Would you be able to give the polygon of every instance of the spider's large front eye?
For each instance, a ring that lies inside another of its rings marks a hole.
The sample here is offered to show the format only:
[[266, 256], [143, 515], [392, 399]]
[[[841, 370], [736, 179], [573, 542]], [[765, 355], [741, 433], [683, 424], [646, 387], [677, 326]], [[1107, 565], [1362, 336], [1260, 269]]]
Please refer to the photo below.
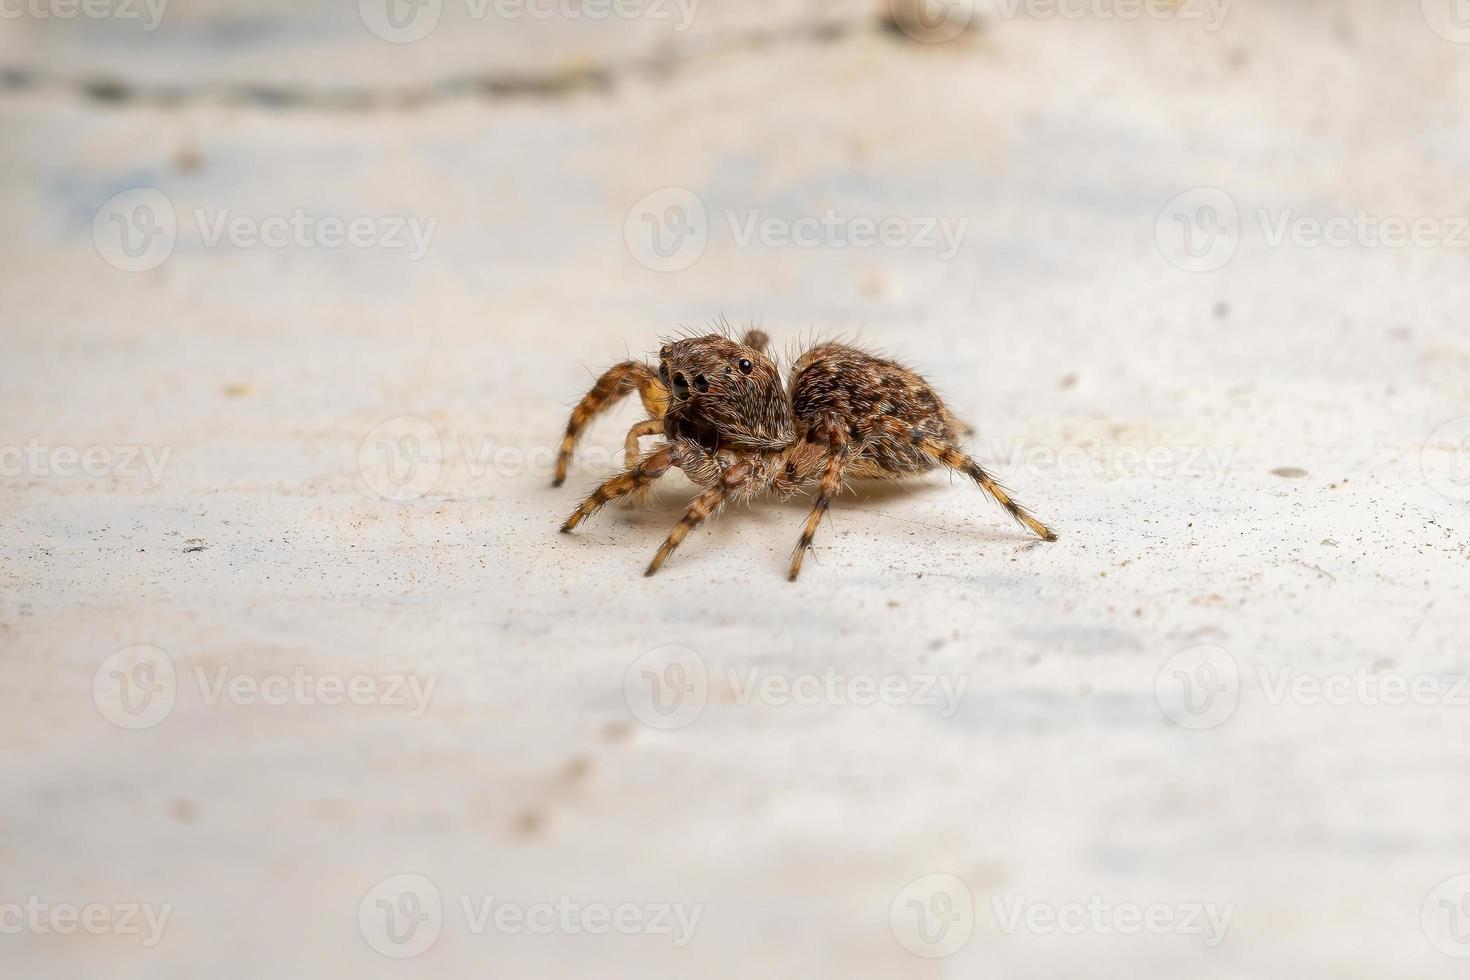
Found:
[[669, 370], [667, 362], [661, 362], [658, 373], [660, 379], [663, 383], [665, 387], [669, 387], [670, 383]]
[[753, 363], [748, 359], [743, 358], [738, 361], [738, 366], [743, 374], [748, 375], [753, 371]]

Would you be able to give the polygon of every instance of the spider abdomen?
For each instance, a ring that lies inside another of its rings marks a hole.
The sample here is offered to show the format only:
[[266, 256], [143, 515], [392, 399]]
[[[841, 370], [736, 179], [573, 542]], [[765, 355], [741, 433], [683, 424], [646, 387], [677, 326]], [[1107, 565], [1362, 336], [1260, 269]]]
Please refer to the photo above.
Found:
[[846, 344], [830, 343], [813, 348], [801, 356], [793, 367], [791, 386], [792, 405], [798, 428], [815, 436], [830, 419], [841, 419], [849, 426], [848, 438], [854, 442], [854, 476], [898, 476], [924, 472], [937, 465], [932, 457], [921, 450], [914, 435], [897, 436], [882, 420], [901, 419], [914, 432], [951, 442], [955, 435], [952, 419], [938, 394], [920, 375], [901, 364]]

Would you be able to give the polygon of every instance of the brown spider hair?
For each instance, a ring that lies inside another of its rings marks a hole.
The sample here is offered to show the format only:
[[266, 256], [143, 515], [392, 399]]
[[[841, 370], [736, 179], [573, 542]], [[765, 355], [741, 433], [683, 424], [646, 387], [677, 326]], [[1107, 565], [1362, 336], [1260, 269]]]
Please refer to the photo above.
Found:
[[659, 352], [658, 378], [671, 395], [667, 416], [677, 433], [715, 449], [722, 446], [761, 450], [780, 450], [795, 441], [792, 409], [777, 365], [764, 353], [764, 335], [754, 330], [739, 342], [718, 334], [666, 341]]

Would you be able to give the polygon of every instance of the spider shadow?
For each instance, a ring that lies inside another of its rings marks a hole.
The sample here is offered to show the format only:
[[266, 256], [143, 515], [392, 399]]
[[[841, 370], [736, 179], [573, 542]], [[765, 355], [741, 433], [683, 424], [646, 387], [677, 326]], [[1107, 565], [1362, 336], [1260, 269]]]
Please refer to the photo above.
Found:
[[[876, 508], [918, 498], [941, 487], [946, 476], [932, 473], [901, 480], [854, 479], [844, 486], [834, 501], [828, 523], [829, 533], [842, 525], [845, 511], [934, 529], [935, 534], [953, 530], [977, 538], [980, 545], [1038, 545], [1042, 543], [1009, 527], [1000, 519], [991, 526], [971, 522], [990, 503], [978, 487], [972, 487], [976, 510], [956, 513], [949, 527]], [[784, 501], [770, 494], [726, 509], [719, 519], [705, 522], [697, 533], [715, 547], [730, 545], [738, 535], [753, 533], [758, 536], [790, 534], [794, 540], [815, 499], [816, 486], [811, 484]], [[643, 502], [607, 508], [616, 525], [640, 539], [635, 547], [653, 548], [669, 533], [701, 490], [678, 473], [659, 482], [651, 498]], [[818, 563], [822, 548], [820, 544], [808, 559]], [[970, 481], [949, 477], [947, 481], [956, 485]]]
[[[727, 537], [735, 525], [756, 522], [762, 527], [789, 528], [794, 534], [812, 508], [817, 489], [813, 483], [785, 500], [773, 495], [765, 495], [743, 504], [727, 508], [719, 518], [702, 526], [700, 532], [719, 540]], [[666, 534], [685, 513], [690, 503], [701, 492], [698, 487], [683, 479], [663, 481], [646, 502], [617, 507], [617, 519], [626, 526], [649, 530], [650, 536]], [[940, 486], [940, 477], [926, 475], [905, 480], [857, 479], [847, 482], [832, 503], [831, 518], [841, 523], [844, 510], [863, 511], [876, 506], [913, 499]], [[977, 489], [977, 499], [984, 499]]]

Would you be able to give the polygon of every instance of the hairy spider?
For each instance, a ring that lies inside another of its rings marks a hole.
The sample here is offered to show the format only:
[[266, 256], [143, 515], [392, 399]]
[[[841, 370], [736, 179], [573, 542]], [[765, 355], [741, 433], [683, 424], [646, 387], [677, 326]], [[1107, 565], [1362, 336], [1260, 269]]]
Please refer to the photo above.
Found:
[[[654, 556], [645, 574], [654, 575], [690, 531], [731, 503], [746, 501], [771, 491], [784, 497], [815, 481], [818, 495], [790, 561], [789, 578], [795, 580], [821, 521], [847, 477], [898, 479], [944, 466], [969, 476], [1019, 523], [1047, 542], [1056, 538], [957, 444], [971, 429], [952, 415], [932, 387], [913, 370], [848, 344], [823, 342], [798, 356], [786, 387], [776, 364], [767, 354], [768, 337], [752, 328], [738, 341], [719, 333], [664, 342], [656, 369], [640, 361], [628, 360], [605, 371], [572, 412], [560, 448], [554, 484], [563, 483], [579, 436], [595, 416], [636, 388], [650, 417], [632, 426], [625, 439], [627, 470], [603, 482], [561, 526], [569, 533], [609, 501], [645, 493], [671, 468], [679, 468], [702, 490]], [[654, 435], [665, 437], [653, 450], [640, 455], [639, 438]]]

